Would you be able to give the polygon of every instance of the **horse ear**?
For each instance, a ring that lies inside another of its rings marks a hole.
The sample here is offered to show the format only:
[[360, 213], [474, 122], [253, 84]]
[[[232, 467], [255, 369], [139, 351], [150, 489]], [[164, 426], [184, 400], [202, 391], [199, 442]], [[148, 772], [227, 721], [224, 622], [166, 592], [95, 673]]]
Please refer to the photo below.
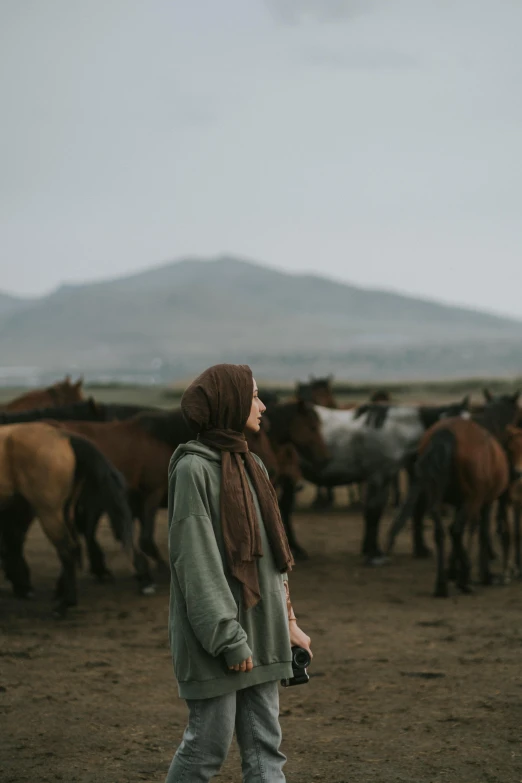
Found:
[[470, 396], [468, 393], [463, 399], [461, 405], [461, 407], [465, 410], [469, 411], [470, 409], [470, 405], [471, 399], [470, 401]]
[[484, 397], [487, 402], [491, 402], [493, 398], [493, 396], [489, 390], [490, 389], [485, 388], [484, 390], [483, 388], [483, 393]]
[[75, 387], [79, 389], [83, 385], [84, 379], [83, 375], [81, 376], [80, 376], [75, 384], [74, 383]]

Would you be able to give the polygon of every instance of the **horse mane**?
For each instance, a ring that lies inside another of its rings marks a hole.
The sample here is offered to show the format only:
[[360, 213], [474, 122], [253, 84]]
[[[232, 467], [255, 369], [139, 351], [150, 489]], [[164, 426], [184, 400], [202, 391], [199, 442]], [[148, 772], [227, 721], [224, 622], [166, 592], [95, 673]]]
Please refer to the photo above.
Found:
[[380, 403], [368, 403], [360, 406], [355, 410], [354, 419], [358, 419], [365, 414], [367, 414], [366, 426], [375, 429], [382, 429], [388, 415], [389, 410], [391, 406]]
[[107, 421], [120, 420], [124, 420], [135, 417], [137, 415], [143, 413], [166, 413], [163, 409], [151, 406], [121, 403], [111, 403], [103, 405], [106, 412], [106, 417]]
[[52, 419], [60, 421], [68, 420], [89, 421], [106, 421], [105, 417], [104, 406], [97, 402], [91, 397], [84, 401], [61, 406], [40, 408], [36, 408], [24, 411], [0, 411], [0, 424], [10, 424], [37, 421], [47, 419]]

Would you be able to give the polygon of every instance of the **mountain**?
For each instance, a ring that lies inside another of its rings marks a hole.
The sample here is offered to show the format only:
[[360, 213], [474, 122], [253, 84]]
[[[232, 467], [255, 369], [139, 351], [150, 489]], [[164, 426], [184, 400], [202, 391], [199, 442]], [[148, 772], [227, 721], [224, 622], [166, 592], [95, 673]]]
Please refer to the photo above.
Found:
[[0, 319], [13, 313], [17, 310], [27, 305], [32, 300], [25, 299], [1, 292], [0, 293]]
[[316, 275], [287, 273], [234, 258], [224, 257], [213, 260], [186, 259], [117, 279], [79, 285], [65, 285], [40, 299], [24, 300], [0, 294], [0, 354], [3, 367], [37, 366], [44, 375], [77, 369], [90, 377], [177, 379], [193, 374], [217, 361], [249, 361], [260, 378], [291, 379], [312, 373], [333, 372], [341, 378], [358, 380], [517, 374], [522, 364], [522, 322], [468, 309], [460, 308], [385, 291], [365, 289]]

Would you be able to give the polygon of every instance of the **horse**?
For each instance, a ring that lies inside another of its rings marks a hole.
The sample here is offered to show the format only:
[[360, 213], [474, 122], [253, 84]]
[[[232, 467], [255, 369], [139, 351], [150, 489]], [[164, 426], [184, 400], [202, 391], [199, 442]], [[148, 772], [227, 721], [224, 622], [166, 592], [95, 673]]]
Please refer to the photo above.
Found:
[[250, 451], [260, 457], [267, 471], [271, 483], [275, 486], [279, 479], [279, 462], [271, 443], [268, 434], [270, 427], [269, 420], [263, 416], [260, 430], [256, 433], [249, 432], [244, 434]]
[[307, 382], [298, 382], [296, 385], [295, 395], [297, 399], [325, 407], [337, 408], [338, 406], [333, 394], [332, 384], [333, 376], [321, 378], [315, 378], [312, 374]]
[[66, 376], [64, 380], [56, 383], [44, 389], [36, 389], [27, 392], [0, 407], [1, 410], [8, 411], [17, 411], [28, 410], [40, 407], [54, 407], [79, 402], [83, 400], [83, 393], [82, 388], [83, 382], [83, 378], [79, 378], [75, 383], [71, 382], [70, 376]]
[[521, 531], [522, 501], [522, 429], [518, 427], [508, 427], [504, 444], [510, 468], [510, 483], [506, 492], [499, 498], [497, 506], [497, 532], [501, 541], [503, 558], [502, 573], [502, 579], [504, 583], [510, 582], [510, 567], [509, 562], [510, 558], [511, 534], [508, 519], [508, 512], [511, 507], [513, 513], [514, 541], [514, 574], [520, 578], [522, 572]]
[[490, 571], [489, 521], [491, 505], [508, 490], [510, 478], [509, 462], [502, 444], [508, 441], [508, 429], [517, 419], [519, 414], [518, 403], [520, 393], [495, 397], [485, 390], [486, 404], [483, 414], [470, 419], [448, 418], [437, 423], [426, 432], [419, 446], [414, 480], [405, 503], [389, 532], [387, 551], [391, 553], [396, 536], [420, 501], [423, 512], [432, 516], [437, 550], [437, 571], [434, 596], [448, 597], [448, 575], [445, 569], [445, 530], [441, 515], [441, 506], [445, 503], [455, 507], [455, 517], [450, 529], [452, 544], [451, 575], [462, 593], [470, 593], [470, 561], [463, 543], [464, 530], [478, 523], [480, 532], [480, 552], [479, 563], [481, 584], [488, 585], [494, 580]]
[[[354, 483], [365, 484], [364, 505], [365, 532], [361, 550], [368, 565], [380, 565], [386, 561], [378, 543], [379, 524], [389, 493], [389, 488], [427, 428], [441, 417], [449, 415], [466, 415], [469, 401], [466, 397], [462, 402], [450, 405], [426, 407], [368, 405], [362, 416], [356, 411], [333, 410], [316, 406], [316, 410], [321, 421], [323, 433], [332, 458], [325, 468], [318, 473], [307, 467], [303, 471], [305, 478], [314, 483], [332, 487]], [[414, 540], [415, 556], [425, 556], [422, 540]], [[380, 419], [376, 427], [377, 414]]]
[[[368, 406], [361, 406], [355, 402], [340, 404], [335, 399], [332, 386], [333, 376], [318, 378], [311, 376], [308, 383], [298, 383], [296, 389], [296, 398], [308, 401], [323, 408], [327, 408], [345, 411], [350, 411], [350, 418], [357, 416], [356, 412], [365, 410]], [[315, 498], [312, 505], [318, 509], [327, 509], [332, 507], [334, 502], [333, 486], [326, 487], [318, 486]], [[377, 390], [370, 396], [370, 403], [390, 402], [390, 396], [386, 390]], [[348, 486], [349, 504], [352, 508], [356, 506], [362, 496], [361, 486], [359, 489], [359, 500], [356, 494], [354, 485]], [[398, 475], [392, 479], [392, 489], [394, 493], [394, 503], [397, 507], [400, 502], [400, 492], [399, 479]]]
[[[307, 553], [297, 542], [292, 526], [291, 516], [295, 503], [295, 495], [301, 474], [299, 470], [299, 480], [295, 481], [296, 471], [296, 457], [310, 465], [315, 470], [321, 470], [328, 461], [330, 456], [322, 432], [320, 419], [313, 405], [308, 401], [298, 400], [267, 406], [267, 417], [270, 423], [268, 435], [277, 456], [278, 452], [281, 459], [286, 460], [288, 474], [280, 479], [280, 508], [288, 539], [294, 555], [297, 559], [306, 559]], [[293, 451], [283, 451], [282, 447], [292, 447]]]
[[[32, 589], [28, 568], [23, 557], [23, 543], [29, 524], [36, 515], [45, 534], [55, 547], [62, 565], [62, 570], [56, 586], [56, 614], [64, 617], [68, 608], [77, 604], [76, 567], [81, 552], [74, 524], [75, 505], [82, 494], [87, 503], [95, 497], [108, 512], [127, 553], [132, 546], [132, 519], [126, 498], [126, 488], [121, 476], [91, 443], [79, 437], [62, 432], [43, 422], [8, 425], [0, 428], [0, 459], [1, 551], [6, 576], [12, 583], [15, 594], [22, 597], [31, 595]], [[21, 528], [17, 526], [20, 522], [17, 512], [21, 512]]]

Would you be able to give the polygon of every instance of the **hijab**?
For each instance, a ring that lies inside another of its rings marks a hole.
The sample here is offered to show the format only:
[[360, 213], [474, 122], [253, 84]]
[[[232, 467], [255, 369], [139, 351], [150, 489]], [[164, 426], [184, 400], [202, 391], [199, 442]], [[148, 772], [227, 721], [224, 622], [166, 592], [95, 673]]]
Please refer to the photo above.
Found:
[[181, 410], [187, 423], [200, 442], [221, 452], [221, 477], [220, 514], [226, 560], [231, 573], [242, 585], [244, 606], [248, 609], [256, 605], [261, 598], [256, 560], [263, 556], [258, 519], [247, 476], [250, 480], [256, 494], [271, 550], [278, 570], [283, 573], [291, 569], [294, 563], [280, 514], [275, 491], [266, 474], [249, 450], [244, 431], [251, 410], [254, 385], [252, 370], [246, 365], [219, 364], [207, 369], [186, 389], [181, 401]]

